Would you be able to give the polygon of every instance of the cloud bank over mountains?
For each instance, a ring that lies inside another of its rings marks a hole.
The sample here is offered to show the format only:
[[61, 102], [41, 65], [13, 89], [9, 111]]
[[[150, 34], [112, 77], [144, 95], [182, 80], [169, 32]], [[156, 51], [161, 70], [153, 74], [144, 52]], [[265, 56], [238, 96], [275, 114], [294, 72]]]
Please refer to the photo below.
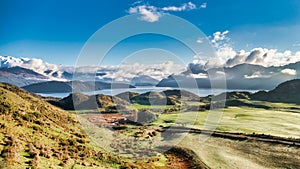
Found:
[[1, 67], [15, 67], [17, 66], [32, 70], [47, 77], [51, 80], [73, 80], [73, 74], [75, 69], [78, 75], [76, 80], [94, 80], [94, 79], [106, 82], [116, 81], [130, 83], [132, 79], [144, 76], [158, 80], [163, 80], [162, 86], [174, 86], [174, 77], [186, 82], [190, 79], [198, 79], [199, 83], [205, 84], [209, 85], [209, 79], [213, 78], [217, 79], [221, 77], [226, 77], [227, 83], [234, 88], [238, 87], [245, 88], [258, 88], [263, 85], [268, 89], [284, 81], [295, 78], [299, 78], [300, 72], [300, 52], [282, 51], [278, 51], [277, 49], [255, 48], [249, 51], [240, 50], [236, 51], [231, 44], [230, 38], [227, 37], [230, 31], [215, 32], [210, 38], [212, 44], [216, 50], [216, 57], [208, 60], [201, 60], [201, 57], [195, 57], [194, 61], [186, 66], [180, 65], [170, 61], [157, 64], [148, 65], [137, 63], [109, 66], [102, 65], [100, 66], [91, 66], [79, 67], [58, 65], [48, 63], [40, 59], [34, 58], [17, 58], [10, 56], [0, 56]]
[[21, 67], [32, 70], [38, 73], [47, 77], [52, 80], [73, 80], [65, 76], [67, 74], [72, 75], [76, 69], [76, 72], [80, 78], [85, 78], [90, 80], [94, 79], [96, 74], [98, 80], [108, 81], [112, 80], [122, 82], [128, 82], [132, 79], [138, 76], [144, 75], [149, 76], [155, 79], [160, 80], [175, 72], [180, 70], [183, 71], [186, 69], [170, 61], [158, 64], [146, 65], [138, 63], [132, 64], [126, 64], [118, 66], [93, 66], [77, 67], [67, 66], [52, 64], [46, 62], [40, 59], [34, 58], [17, 58], [10, 56], [0, 56], [0, 67], [4, 68], [17, 67]]
[[52, 74], [52, 73], [57, 72], [62, 73], [58, 70], [62, 69], [59, 66], [55, 64], [51, 64], [46, 62], [41, 59], [35, 58], [18, 58], [10, 56], [0, 56], [0, 67], [3, 68], [17, 67], [21, 67], [32, 70], [42, 75], [44, 75], [54, 80], [59, 78], [62, 75], [60, 74], [57, 76], [58, 78], [53, 77]]
[[260, 65], [266, 67], [277, 66], [282, 66], [298, 62], [300, 61], [300, 51], [294, 53], [288, 50], [284, 51], [279, 51], [276, 49], [259, 48], [255, 48], [249, 51], [242, 50], [238, 51], [234, 50], [234, 49], [230, 40], [226, 35], [230, 32], [227, 30], [223, 32], [216, 32], [210, 37], [212, 45], [216, 48], [216, 53], [217, 57], [206, 60], [196, 59], [193, 61], [193, 65], [198, 65], [198, 67], [202, 67], [206, 69], [221, 67], [232, 67], [241, 64], [247, 64]]

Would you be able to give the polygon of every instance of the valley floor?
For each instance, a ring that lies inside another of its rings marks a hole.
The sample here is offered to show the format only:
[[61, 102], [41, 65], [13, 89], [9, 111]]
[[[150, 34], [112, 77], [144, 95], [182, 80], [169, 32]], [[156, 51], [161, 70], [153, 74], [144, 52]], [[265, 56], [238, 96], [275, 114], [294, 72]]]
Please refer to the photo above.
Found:
[[[156, 147], [163, 146], [175, 145], [180, 147], [187, 148], [194, 151], [204, 167], [211, 168], [256, 168], [300, 168], [300, 125], [299, 120], [294, 119], [300, 119], [300, 106], [292, 104], [261, 102], [253, 102], [247, 101], [251, 106], [229, 106], [223, 109], [221, 114], [216, 115], [220, 121], [216, 126], [211, 125], [208, 117], [212, 113], [217, 113], [213, 110], [199, 111], [172, 112], [159, 114], [157, 119], [148, 125], [137, 126], [130, 124], [113, 124], [114, 120], [122, 119], [122, 114], [107, 114], [101, 115], [97, 113], [84, 113], [79, 115], [90, 125], [93, 124], [97, 128], [100, 123], [96, 120], [98, 116], [107, 122], [107, 124], [116, 129], [117, 133], [124, 136], [118, 143], [116, 149], [125, 149], [127, 151], [117, 153], [133, 156], [140, 153], [135, 150], [143, 148], [142, 154], [149, 151], [156, 151], [155, 146], [147, 148], [143, 147], [136, 147], [132, 150], [130, 150], [135, 142], [125, 143], [124, 140], [133, 137], [146, 142], [151, 136], [151, 140]], [[90, 132], [89, 135], [97, 142], [102, 142], [107, 139], [112, 143], [115, 138], [114, 132], [110, 133], [106, 130], [101, 133]], [[175, 133], [183, 133], [178, 140], [174, 135], [169, 134], [170, 138], [163, 136], [164, 132], [169, 127], [182, 130], [175, 131]], [[191, 168], [182, 162], [178, 161], [172, 165], [178, 165], [182, 168]], [[213, 129], [214, 134], [208, 136], [209, 130], [204, 132], [197, 129]], [[160, 106], [151, 106], [152, 109], [164, 109]], [[141, 109], [146, 109], [150, 107], [135, 105]], [[96, 138], [95, 136], [103, 135], [106, 132], [106, 137]], [[158, 164], [155, 168], [160, 168], [161, 163], [155, 163]], [[154, 137], [149, 133], [157, 132]], [[263, 105], [271, 108], [260, 108]], [[167, 139], [171, 142], [161, 141]], [[171, 167], [168, 165], [162, 165], [165, 167]], [[106, 145], [110, 148], [111, 144]], [[113, 148], [108, 151], [114, 151]], [[175, 160], [178, 157], [173, 156]]]

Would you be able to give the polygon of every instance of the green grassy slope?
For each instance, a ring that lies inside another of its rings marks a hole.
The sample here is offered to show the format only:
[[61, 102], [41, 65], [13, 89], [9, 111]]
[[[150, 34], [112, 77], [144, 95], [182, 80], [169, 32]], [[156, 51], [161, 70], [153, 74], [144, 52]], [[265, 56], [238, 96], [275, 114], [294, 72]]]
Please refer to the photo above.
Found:
[[262, 91], [258, 92], [251, 96], [252, 99], [255, 100], [260, 100], [265, 101], [276, 102], [291, 103], [300, 104], [300, 94], [299, 96], [300, 88], [300, 79], [295, 79], [283, 83], [277, 86], [275, 89], [268, 92]]
[[[83, 132], [79, 123], [76, 119], [75, 115], [52, 105], [46, 101], [42, 100], [40, 96], [32, 94], [20, 88], [7, 84], [0, 83], [0, 168], [79, 168], [139, 168], [143, 169], [154, 168], [160, 168], [162, 169], [171, 168], [175, 165], [182, 165], [186, 168], [191, 165], [200, 166], [197, 168], [207, 168], [201, 161], [193, 161], [198, 157], [189, 153], [191, 151], [185, 148], [175, 149], [171, 149], [172, 151], [163, 152], [159, 155], [148, 158], [138, 158], [122, 157], [117, 154], [110, 153], [105, 151], [89, 140], [88, 136]], [[111, 103], [111, 97], [98, 95], [96, 100], [108, 101], [105, 104]]]
[[[75, 119], [73, 115], [53, 106], [42, 100], [37, 96], [31, 94], [19, 88], [6, 84], [0, 83], [0, 155], [0, 168], [24, 168], [28, 167], [39, 168], [71, 168], [72, 166], [75, 168], [105, 168], [118, 164], [107, 164], [112, 163], [110, 157], [100, 150], [94, 147], [93, 145], [82, 131], [79, 124]], [[107, 162], [104, 161], [108, 158]]]

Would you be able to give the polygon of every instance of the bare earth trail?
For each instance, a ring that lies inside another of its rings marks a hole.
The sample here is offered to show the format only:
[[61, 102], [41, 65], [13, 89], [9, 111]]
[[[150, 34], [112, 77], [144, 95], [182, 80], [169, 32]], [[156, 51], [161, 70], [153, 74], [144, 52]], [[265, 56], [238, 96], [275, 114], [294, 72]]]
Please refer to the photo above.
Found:
[[162, 132], [168, 130], [168, 132], [181, 133], [186, 133], [186, 132], [198, 134], [210, 135], [213, 137], [228, 138], [226, 139], [238, 140], [242, 141], [243, 140], [250, 140], [264, 142], [270, 143], [287, 145], [292, 146], [300, 147], [300, 139], [288, 138], [279, 137], [275, 136], [260, 134], [253, 134], [237, 133], [227, 132], [213, 131], [197, 129], [185, 127], [172, 127], [172, 129], [168, 128], [166, 128], [157, 131]]

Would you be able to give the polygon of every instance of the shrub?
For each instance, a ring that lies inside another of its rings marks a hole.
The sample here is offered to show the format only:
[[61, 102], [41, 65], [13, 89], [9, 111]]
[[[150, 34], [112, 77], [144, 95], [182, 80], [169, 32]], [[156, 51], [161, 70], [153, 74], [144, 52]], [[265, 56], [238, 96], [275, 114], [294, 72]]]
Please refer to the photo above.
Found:
[[149, 111], [145, 110], [143, 110], [139, 112], [138, 113], [137, 123], [143, 124], [152, 122], [156, 120], [157, 118], [157, 116]]
[[164, 120], [165, 123], [174, 123], [176, 121], [174, 120]]

